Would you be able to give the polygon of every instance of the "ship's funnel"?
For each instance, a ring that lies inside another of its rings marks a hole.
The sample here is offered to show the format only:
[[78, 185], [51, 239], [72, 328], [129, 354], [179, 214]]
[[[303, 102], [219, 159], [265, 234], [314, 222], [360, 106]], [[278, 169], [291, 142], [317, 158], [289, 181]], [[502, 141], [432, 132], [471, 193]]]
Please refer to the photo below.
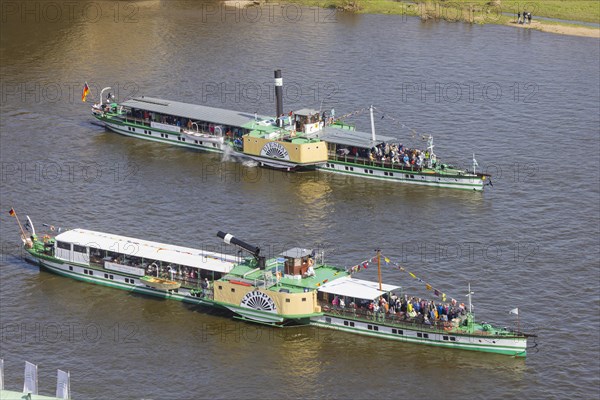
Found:
[[283, 114], [283, 102], [282, 79], [282, 74], [280, 69], [274, 71], [275, 83], [276, 108], [277, 126], [282, 127], [283, 125], [283, 119], [279, 119]]
[[218, 230], [217, 236], [222, 239], [226, 243], [235, 245], [249, 252], [253, 255], [257, 262], [258, 268], [265, 270], [266, 260], [265, 256], [260, 256], [260, 248], [255, 246], [250, 245], [241, 240], [237, 239], [232, 235]]
[[222, 239], [226, 243], [235, 245], [249, 252], [255, 256], [258, 256], [260, 252], [260, 248], [255, 246], [250, 245], [241, 240], [237, 239], [232, 235], [218, 230], [217, 236]]

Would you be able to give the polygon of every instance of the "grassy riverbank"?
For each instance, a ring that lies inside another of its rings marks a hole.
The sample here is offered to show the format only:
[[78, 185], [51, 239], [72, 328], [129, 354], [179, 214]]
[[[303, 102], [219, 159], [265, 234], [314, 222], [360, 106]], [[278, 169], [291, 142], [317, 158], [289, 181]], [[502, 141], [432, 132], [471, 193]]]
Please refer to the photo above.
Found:
[[[600, 28], [569, 22], [537, 20], [537, 17], [553, 18], [562, 20], [600, 23], [600, 3], [596, 0], [530, 0], [524, 1], [506, 0], [369, 0], [290, 0], [291, 2], [341, 10], [349, 12], [371, 14], [389, 14], [413, 16], [418, 16], [425, 20], [442, 20], [482, 24], [487, 23], [509, 25], [520, 28], [583, 36], [600, 37]], [[533, 17], [532, 25], [516, 25], [517, 12], [529, 11]]]

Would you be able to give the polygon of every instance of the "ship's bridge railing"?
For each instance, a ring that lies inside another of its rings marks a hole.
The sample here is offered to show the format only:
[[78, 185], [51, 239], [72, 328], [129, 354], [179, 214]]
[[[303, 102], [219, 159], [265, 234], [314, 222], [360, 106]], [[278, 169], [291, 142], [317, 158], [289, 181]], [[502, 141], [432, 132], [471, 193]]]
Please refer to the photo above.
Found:
[[[425, 330], [433, 330], [441, 332], [454, 333], [459, 333], [461, 327], [466, 327], [468, 314], [460, 315], [451, 322], [438, 320], [429, 324], [423, 323], [419, 318], [407, 318], [402, 312], [394, 313], [390, 313], [380, 312], [376, 313], [360, 307], [356, 308], [348, 306], [345, 307], [335, 306], [327, 302], [319, 301], [322, 310], [326, 315], [330, 315], [347, 319], [375, 323], [380, 323], [397, 327], [400, 329]], [[518, 329], [504, 328], [495, 333], [499, 335], [522, 335], [523, 333]], [[487, 331], [476, 331], [475, 334], [484, 336], [493, 334], [493, 332]]]
[[463, 323], [464, 317], [460, 317], [454, 320], [455, 322], [435, 321], [429, 324], [425, 324], [414, 318], [406, 318], [403, 312], [394, 313], [378, 312], [376, 313], [363, 308], [356, 308], [348, 306], [342, 308], [339, 306], [334, 306], [329, 303], [322, 301], [318, 303], [325, 314], [330, 314], [334, 316], [367, 322], [383, 323], [387, 325], [392, 325], [407, 329], [449, 331], [459, 326]]
[[[174, 272], [173, 275], [166, 270], [164, 270], [158, 274], [158, 278], [171, 280], [180, 283], [182, 288], [198, 291], [202, 291], [201, 285], [204, 278], [199, 276], [192, 278], [190, 274]], [[105, 259], [90, 254], [89, 263], [89, 267], [108, 273], [114, 273], [114, 270], [108, 269], [105, 268]], [[145, 269], [146, 275], [152, 276], [156, 276], [156, 272], [149, 270], [149, 266], [147, 263], [141, 264], [131, 263], [120, 261], [119, 264], [126, 266], [130, 266], [138, 268]], [[205, 290], [206, 296], [212, 298], [212, 289]]]
[[[193, 122], [191, 129], [183, 126], [179, 126], [172, 124], [168, 124], [161, 122], [163, 124], [168, 125], [179, 128], [179, 132], [172, 131], [173, 134], [191, 134], [195, 133], [204, 134], [217, 138], [221, 137], [225, 137], [225, 141], [235, 145], [241, 148], [241, 142], [238, 144], [236, 144], [234, 139], [227, 136], [223, 134], [218, 134], [212, 133], [208, 130], [200, 129], [197, 122]], [[151, 127], [151, 122], [156, 122], [145, 119], [134, 117], [124, 114], [119, 116], [124, 122], [137, 124], [142, 126]]]
[[339, 161], [361, 165], [369, 167], [380, 167], [384, 168], [397, 170], [411, 172], [417, 172], [422, 171], [422, 167], [412, 165], [409, 167], [401, 163], [393, 163], [389, 161], [381, 161], [371, 160], [367, 158], [355, 156], [339, 155], [333, 152], [328, 152], [328, 159], [331, 161]]
[[203, 298], [205, 299], [214, 300], [214, 292], [212, 288], [204, 290], [200, 288], [201, 289], [195, 288], [191, 288], [190, 291], [190, 295], [193, 297]]

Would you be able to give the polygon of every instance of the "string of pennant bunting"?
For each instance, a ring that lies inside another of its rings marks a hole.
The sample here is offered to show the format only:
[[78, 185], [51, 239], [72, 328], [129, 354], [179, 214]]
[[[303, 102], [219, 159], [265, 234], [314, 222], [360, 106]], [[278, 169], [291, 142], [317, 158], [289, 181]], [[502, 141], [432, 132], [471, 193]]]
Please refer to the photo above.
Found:
[[[381, 255], [381, 258], [385, 265], [390, 266], [408, 274], [414, 279], [423, 284], [428, 291], [432, 291], [435, 296], [439, 297], [442, 301], [446, 301], [447, 297], [445, 293], [438, 289], [434, 287], [429, 283], [417, 276], [412, 272], [407, 270], [402, 266], [400, 264], [393, 261], [389, 258], [385, 256]], [[372, 257], [372, 258], [361, 262], [351, 267], [347, 268], [349, 273], [356, 273], [368, 268], [370, 263], [377, 262], [377, 257]]]
[[[420, 136], [416, 129], [410, 127], [405, 124], [401, 121], [388, 114], [387, 114], [375, 107], [373, 107], [374, 111], [375, 111], [381, 114], [381, 119], [386, 119], [386, 121], [391, 121], [391, 125], [395, 125], [400, 128], [405, 129], [409, 131], [411, 135], [411, 139], [418, 140]], [[361, 108], [363, 109], [356, 110], [345, 114], [337, 118], [342, 119], [359, 115], [369, 110], [369, 108]], [[425, 136], [421, 135], [420, 140], [426, 140]]]
[[348, 117], [353, 116], [359, 115], [367, 111], [369, 109], [367, 108], [361, 108], [363, 109], [352, 111], [337, 118], [342, 119], [344, 119]]
[[[397, 125], [400, 129], [401, 128], [408, 130], [411, 134], [411, 138], [416, 140], [419, 138], [419, 134], [416, 129], [412, 128], [408, 126], [398, 119], [397, 119], [390, 115], [385, 113], [377, 108], [374, 107], [374, 110], [380, 113], [381, 113], [381, 119], [386, 119], [387, 121], [391, 121], [392, 126], [393, 125]], [[426, 140], [426, 137], [423, 135], [421, 135], [421, 140]]]

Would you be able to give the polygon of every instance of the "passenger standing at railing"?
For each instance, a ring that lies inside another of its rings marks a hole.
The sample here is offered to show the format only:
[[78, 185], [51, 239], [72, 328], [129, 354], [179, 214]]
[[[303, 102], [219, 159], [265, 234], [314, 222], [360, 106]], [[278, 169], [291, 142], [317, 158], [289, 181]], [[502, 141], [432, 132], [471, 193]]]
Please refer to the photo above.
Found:
[[208, 293], [209, 283], [207, 278], [204, 278], [204, 282], [203, 280], [201, 284], [202, 292], [202, 297], [205, 298]]
[[438, 316], [444, 315], [443, 314], [444, 308], [442, 304], [443, 303], [438, 303], [437, 307], [435, 308], [437, 308], [437, 312]]
[[353, 301], [351, 301], [349, 305], [349, 306], [354, 314], [356, 314], [356, 311], [357, 307], [355, 302]]
[[339, 297], [336, 295], [335, 294], [333, 301], [332, 299], [332, 304], [335, 308], [336, 307], [339, 305]]

